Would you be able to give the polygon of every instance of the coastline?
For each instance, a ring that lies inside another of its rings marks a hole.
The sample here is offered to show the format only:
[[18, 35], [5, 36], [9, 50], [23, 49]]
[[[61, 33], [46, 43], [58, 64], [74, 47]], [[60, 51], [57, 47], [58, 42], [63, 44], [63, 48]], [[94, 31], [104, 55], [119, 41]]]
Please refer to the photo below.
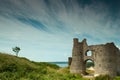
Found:
[[68, 67], [68, 62], [49, 62], [47, 63], [55, 64], [61, 67]]

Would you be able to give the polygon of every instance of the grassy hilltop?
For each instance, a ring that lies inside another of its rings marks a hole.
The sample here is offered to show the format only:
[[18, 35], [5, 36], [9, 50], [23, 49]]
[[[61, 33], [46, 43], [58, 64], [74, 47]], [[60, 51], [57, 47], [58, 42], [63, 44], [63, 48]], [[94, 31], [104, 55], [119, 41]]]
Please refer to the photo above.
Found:
[[11, 55], [0, 53], [0, 80], [85, 80], [83, 79], [78, 75], [71, 74], [69, 73], [69, 69], [67, 68], [61, 68], [58, 66], [54, 64], [51, 64], [43, 62], [34, 62], [29, 60], [25, 58], [18, 57]]
[[[34, 62], [27, 59], [26, 58], [18, 57], [11, 55], [3, 53], [0, 53], [0, 80], [92, 80], [90, 79], [85, 79], [81, 77], [82, 76], [76, 74], [72, 74], [69, 72], [69, 68], [61, 68], [58, 66], [57, 65], [43, 62]], [[116, 77], [115, 79], [109, 79], [109, 77], [107, 76], [100, 76], [102, 77], [98, 77], [95, 79], [91, 79], [94, 80], [120, 80], [120, 77]]]

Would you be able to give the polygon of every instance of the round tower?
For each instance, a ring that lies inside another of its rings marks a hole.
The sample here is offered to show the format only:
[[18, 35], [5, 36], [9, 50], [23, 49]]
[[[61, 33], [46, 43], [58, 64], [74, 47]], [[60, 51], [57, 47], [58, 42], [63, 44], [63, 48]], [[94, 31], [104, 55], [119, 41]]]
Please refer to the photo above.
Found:
[[81, 74], [82, 72], [82, 61], [83, 63], [82, 59], [82, 55], [81, 51], [82, 49], [81, 48], [81, 44], [79, 43], [77, 38], [74, 38], [73, 41], [74, 45], [73, 43], [72, 57], [72, 62], [70, 68], [70, 72], [72, 73], [76, 73]]

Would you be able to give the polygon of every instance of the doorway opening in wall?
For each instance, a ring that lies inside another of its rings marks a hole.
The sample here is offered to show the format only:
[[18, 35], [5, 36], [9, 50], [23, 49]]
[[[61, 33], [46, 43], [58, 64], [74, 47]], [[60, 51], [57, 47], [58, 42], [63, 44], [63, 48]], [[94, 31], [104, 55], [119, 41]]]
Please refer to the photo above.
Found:
[[89, 50], [84, 54], [87, 56], [92, 56], [92, 51], [89, 51]]
[[93, 61], [89, 59], [85, 61], [86, 74], [89, 75], [94, 75], [95, 70], [94, 69], [94, 65], [95, 67], [94, 61]]

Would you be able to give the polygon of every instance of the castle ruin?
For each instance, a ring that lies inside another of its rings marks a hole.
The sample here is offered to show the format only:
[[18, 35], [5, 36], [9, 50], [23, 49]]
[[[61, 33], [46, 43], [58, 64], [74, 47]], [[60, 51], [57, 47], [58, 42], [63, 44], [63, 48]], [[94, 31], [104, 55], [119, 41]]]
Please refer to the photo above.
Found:
[[[99, 75], [108, 75], [112, 77], [117, 76], [115, 75], [120, 75], [120, 52], [118, 48], [113, 44], [115, 43], [109, 43], [97, 45], [92, 45], [88, 46], [86, 42], [86, 39], [85, 39], [81, 42], [79, 42], [77, 38], [74, 38], [73, 41], [74, 45], [73, 43], [72, 57], [69, 58], [69, 62], [70, 70], [71, 73], [75, 73], [85, 75], [86, 73], [86, 62], [87, 60], [91, 60], [93, 61], [95, 66], [94, 65], [95, 73], [94, 71], [94, 76]], [[91, 56], [87, 55], [87, 52], [90, 51], [92, 52], [92, 55]]]

